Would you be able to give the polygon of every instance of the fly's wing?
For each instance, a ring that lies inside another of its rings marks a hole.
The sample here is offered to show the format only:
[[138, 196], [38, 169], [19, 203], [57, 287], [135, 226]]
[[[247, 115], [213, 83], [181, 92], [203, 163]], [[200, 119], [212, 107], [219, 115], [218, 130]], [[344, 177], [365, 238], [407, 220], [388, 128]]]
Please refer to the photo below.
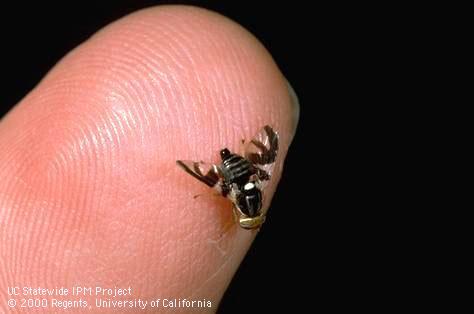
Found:
[[261, 180], [269, 180], [275, 164], [279, 146], [279, 138], [278, 133], [273, 130], [271, 126], [267, 125], [263, 127], [251, 141], [245, 144], [244, 152], [245, 158], [249, 160], [254, 166], [262, 171], [262, 172], [259, 176]]
[[202, 162], [198, 162], [183, 160], [176, 160], [177, 163], [182, 169], [195, 178], [221, 193], [222, 180], [222, 176], [219, 167], [213, 164]]

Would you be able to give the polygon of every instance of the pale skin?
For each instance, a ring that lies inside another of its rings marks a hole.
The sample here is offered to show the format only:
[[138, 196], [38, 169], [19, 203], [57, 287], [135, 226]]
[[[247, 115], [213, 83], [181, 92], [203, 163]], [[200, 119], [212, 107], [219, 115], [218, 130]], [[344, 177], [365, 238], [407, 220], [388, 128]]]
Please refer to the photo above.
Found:
[[[297, 109], [293, 103], [285, 79], [264, 47], [249, 33], [235, 23], [215, 13], [190, 7], [164, 6], [140, 11], [109, 25], [63, 58], [34, 89], [0, 121], [0, 312], [9, 312], [7, 286], [55, 287], [92, 286], [131, 288], [132, 297], [147, 300], [159, 298], [204, 299], [212, 301], [212, 308], [203, 308], [200, 312], [215, 312], [223, 294], [257, 232], [242, 229], [234, 220], [231, 201], [218, 197], [203, 197], [213, 191], [178, 168], [176, 159], [219, 161], [218, 151], [224, 147], [238, 152], [242, 138], [249, 138], [265, 124], [271, 124], [280, 134], [279, 156], [264, 205], [267, 209], [281, 174], [283, 162], [296, 125]], [[62, 309], [47, 308], [44, 313], [64, 313]], [[95, 297], [87, 296], [82, 298], [93, 304]], [[181, 308], [172, 313], [187, 313], [189, 309]], [[271, 223], [271, 209], [265, 223]], [[148, 308], [150, 312], [167, 311]], [[119, 312], [136, 312], [134, 308]]]

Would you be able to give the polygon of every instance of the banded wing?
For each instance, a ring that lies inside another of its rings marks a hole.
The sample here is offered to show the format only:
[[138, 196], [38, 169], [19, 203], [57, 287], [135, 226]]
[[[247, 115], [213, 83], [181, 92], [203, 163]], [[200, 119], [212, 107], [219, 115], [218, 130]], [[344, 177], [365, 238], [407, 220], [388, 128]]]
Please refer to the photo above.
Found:
[[182, 169], [195, 178], [221, 193], [222, 181], [222, 176], [219, 167], [213, 164], [202, 162], [198, 162], [183, 160], [176, 160], [177, 163]]
[[[245, 158], [249, 160], [255, 167], [263, 171], [262, 176], [260, 176], [262, 180], [269, 180], [273, 170], [275, 163], [278, 151], [279, 145], [279, 138], [278, 133], [273, 130], [271, 126], [267, 125], [263, 127], [251, 141], [245, 144], [244, 151]], [[265, 174], [269, 176], [265, 177]]]

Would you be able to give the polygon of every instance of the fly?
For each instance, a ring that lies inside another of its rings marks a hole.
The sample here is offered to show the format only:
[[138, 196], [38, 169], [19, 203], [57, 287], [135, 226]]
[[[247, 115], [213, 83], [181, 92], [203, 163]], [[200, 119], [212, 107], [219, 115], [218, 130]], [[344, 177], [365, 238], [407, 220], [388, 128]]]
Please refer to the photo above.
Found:
[[245, 229], [256, 229], [260, 227], [265, 220], [266, 213], [262, 208], [264, 197], [264, 190], [271, 177], [278, 151], [279, 139], [278, 133], [273, 130], [269, 125], [265, 125], [260, 131], [250, 142], [243, 141], [244, 147], [244, 156], [231, 152], [229, 149], [225, 148], [220, 151], [221, 163], [218, 165], [210, 163], [178, 160], [177, 163], [181, 168], [194, 177], [217, 191], [224, 197], [230, 199], [233, 204], [234, 215], [238, 220], [241, 227]]

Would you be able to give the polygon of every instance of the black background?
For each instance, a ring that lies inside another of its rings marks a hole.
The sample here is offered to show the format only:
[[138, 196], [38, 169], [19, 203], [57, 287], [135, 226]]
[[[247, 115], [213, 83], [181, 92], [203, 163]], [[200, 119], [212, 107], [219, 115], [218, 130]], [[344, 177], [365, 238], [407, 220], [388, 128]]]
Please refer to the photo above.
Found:
[[[321, 249], [317, 244], [325, 241], [315, 242], [319, 224], [311, 221], [316, 209], [314, 201], [318, 193], [313, 187], [312, 171], [315, 167], [309, 163], [317, 146], [306, 120], [311, 118], [309, 110], [312, 105], [309, 96], [318, 91], [308, 65], [308, 50], [319, 41], [313, 28], [314, 22], [310, 7], [297, 2], [282, 2], [278, 4], [272, 1], [270, 6], [258, 6], [240, 1], [137, 1], [114, 1], [110, 3], [102, 1], [63, 1], [58, 4], [43, 1], [33, 6], [19, 3], [8, 8], [2, 7], [0, 32], [2, 53], [1, 59], [2, 79], [0, 117], [4, 114], [35, 86], [48, 70], [68, 52], [105, 25], [135, 10], [158, 4], [190, 4], [208, 8], [221, 13], [238, 22], [254, 34], [268, 49], [284, 74], [291, 83], [299, 96], [301, 105], [301, 118], [297, 134], [288, 155], [284, 173], [277, 192], [274, 197], [269, 218], [243, 262], [224, 297], [219, 309], [223, 313], [236, 313], [292, 309], [310, 304], [314, 307], [318, 299], [317, 291], [306, 291], [305, 285], [312, 287], [317, 285], [309, 274], [317, 267], [310, 257], [318, 254]], [[314, 297], [310, 300], [303, 298], [308, 292]]]

